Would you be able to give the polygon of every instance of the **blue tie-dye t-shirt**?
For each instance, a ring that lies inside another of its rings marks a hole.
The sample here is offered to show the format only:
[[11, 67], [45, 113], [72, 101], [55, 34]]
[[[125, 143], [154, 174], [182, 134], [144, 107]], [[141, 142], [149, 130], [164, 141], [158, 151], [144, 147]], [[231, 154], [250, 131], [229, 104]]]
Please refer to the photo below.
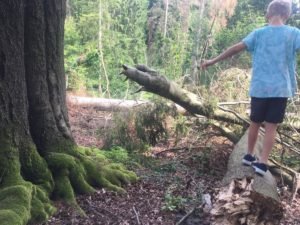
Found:
[[247, 49], [252, 55], [252, 65], [253, 69], [250, 90], [250, 97], [256, 97], [266, 98], [271, 97], [290, 97], [294, 96], [297, 88], [296, 75], [296, 54], [300, 47], [300, 30], [293, 27], [284, 25], [282, 26], [273, 26], [269, 25], [262, 28], [257, 29], [250, 33], [247, 37], [243, 39], [243, 43], [245, 43]]

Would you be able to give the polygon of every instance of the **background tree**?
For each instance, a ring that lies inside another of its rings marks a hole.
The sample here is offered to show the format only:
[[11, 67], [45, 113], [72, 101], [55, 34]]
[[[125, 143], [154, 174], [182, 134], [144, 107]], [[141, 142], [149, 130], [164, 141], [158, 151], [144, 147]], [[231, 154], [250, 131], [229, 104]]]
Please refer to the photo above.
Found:
[[75, 204], [74, 193], [85, 193], [94, 191], [93, 186], [107, 187], [120, 191], [124, 190], [119, 185], [123, 182], [136, 179], [135, 175], [116, 165], [108, 164], [103, 156], [93, 151], [77, 147], [71, 135], [65, 101], [65, 86], [63, 58], [63, 42], [65, 9], [65, 1], [60, 0], [46, 1], [35, 0], [29, 1], [18, 0], [0, 1], [0, 99], [1, 104], [0, 111], [0, 172], [1, 176], [0, 183], [0, 224], [18, 225], [27, 224], [28, 221], [35, 222], [47, 219], [55, 210], [50, 202], [49, 197], [64, 199], [71, 203]]
[[[66, 19], [66, 40], [65, 44], [66, 64], [66, 70], [69, 77], [69, 88], [75, 91], [79, 87], [85, 88], [89, 93], [102, 96], [109, 97], [109, 89], [113, 90], [112, 97], [123, 97], [128, 91], [128, 84], [118, 82], [117, 75], [119, 72], [120, 63], [124, 62], [137, 63], [146, 63], [145, 27], [147, 18], [147, 0], [137, 1], [123, 1], [115, 0], [111, 1], [95, 0], [82, 1], [78, 0], [70, 0], [71, 14]], [[80, 36], [73, 36], [71, 33], [72, 25]], [[78, 53], [74, 55], [69, 54], [70, 50], [75, 48]], [[71, 40], [76, 41], [80, 45], [73, 45]], [[97, 92], [102, 89], [102, 93]]]
[[[247, 53], [234, 58], [230, 63], [222, 64], [209, 70], [211, 75], [198, 72], [197, 65], [200, 60], [216, 55], [232, 44], [239, 41], [252, 30], [265, 25], [266, 21], [264, 16], [266, 8], [270, 0], [259, 1], [241, 0], [208, 1], [204, 0], [160, 0], [124, 1], [114, 0], [110, 1], [90, 0], [86, 1], [78, 0], [69, 0], [70, 12], [66, 22], [66, 34], [65, 49], [67, 74], [69, 78], [68, 87], [73, 90], [84, 89], [85, 94], [104, 96], [108, 97], [107, 90], [109, 89], [112, 97], [130, 98], [129, 91], [133, 91], [135, 87], [126, 83], [119, 83], [116, 75], [119, 71], [119, 66], [123, 63], [131, 65], [139, 63], [147, 64], [165, 74], [171, 79], [179, 81], [189, 78], [195, 85], [208, 85], [219, 71], [233, 66], [249, 70], [251, 61]], [[287, 23], [297, 26], [299, 19], [294, 15]], [[295, 0], [292, 12], [297, 13], [298, 7]], [[98, 7], [102, 1], [102, 15], [100, 15]], [[98, 38], [101, 33], [101, 46]], [[99, 77], [107, 78], [99, 81]]]

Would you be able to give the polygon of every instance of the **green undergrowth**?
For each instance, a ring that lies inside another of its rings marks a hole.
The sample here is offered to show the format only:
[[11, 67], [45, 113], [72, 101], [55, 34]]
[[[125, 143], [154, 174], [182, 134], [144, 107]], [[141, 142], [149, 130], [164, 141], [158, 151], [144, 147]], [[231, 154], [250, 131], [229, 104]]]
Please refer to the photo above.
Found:
[[164, 101], [156, 101], [154, 104], [141, 107], [128, 112], [115, 113], [113, 117], [113, 126], [107, 130], [103, 131], [99, 131], [102, 137], [105, 137], [104, 149], [110, 149], [115, 147], [113, 146], [119, 146], [125, 149], [129, 152], [141, 153], [145, 152], [151, 147], [162, 141], [167, 141], [169, 134], [168, 125], [168, 121], [171, 117], [174, 118], [178, 115], [175, 107], [170, 106]]
[[[202, 175], [214, 177], [217, 172], [211, 167], [212, 148], [208, 146], [204, 148], [202, 146], [198, 148], [188, 148], [190, 142], [184, 143], [185, 137], [190, 137], [193, 141], [205, 136], [209, 127], [208, 121], [193, 120], [181, 115], [172, 115], [162, 110], [160, 115], [154, 114], [150, 116], [152, 110], [148, 109], [148, 112], [143, 111], [134, 115], [128, 115], [128, 117], [118, 115], [117, 120], [113, 121], [117, 124], [109, 130], [107, 135], [114, 135], [113, 142], [109, 143], [109, 150], [104, 150], [95, 152], [100, 158], [104, 156], [110, 161], [121, 163], [134, 170], [138, 173], [140, 178], [145, 182], [157, 183], [165, 192], [165, 196], [163, 200], [162, 210], [171, 211], [179, 211], [183, 209], [187, 209], [190, 205], [197, 205], [201, 204], [204, 184], [200, 183], [194, 184], [192, 182]], [[167, 150], [165, 153], [159, 154], [159, 149], [145, 149], [140, 146], [130, 143], [143, 143], [149, 146], [158, 142], [162, 151]], [[171, 137], [171, 148], [169, 142], [165, 142], [165, 137]], [[163, 126], [166, 136], [160, 134], [162, 130], [160, 125]], [[177, 146], [187, 145], [186, 149], [180, 147], [176, 150]], [[84, 154], [89, 154], [90, 149]], [[174, 151], [171, 149], [174, 145]], [[197, 146], [198, 142], [193, 145]], [[166, 148], [170, 148], [169, 152]], [[120, 146], [116, 147], [119, 143]]]
[[164, 203], [162, 207], [162, 210], [169, 211], [174, 211], [183, 208], [183, 207], [187, 200], [181, 196], [176, 196], [170, 193], [166, 193], [164, 197]]
[[300, 171], [300, 165], [299, 156], [288, 151], [285, 151], [281, 148], [277, 148], [279, 149], [275, 149], [271, 154], [271, 157], [282, 164], [291, 168], [296, 171]]

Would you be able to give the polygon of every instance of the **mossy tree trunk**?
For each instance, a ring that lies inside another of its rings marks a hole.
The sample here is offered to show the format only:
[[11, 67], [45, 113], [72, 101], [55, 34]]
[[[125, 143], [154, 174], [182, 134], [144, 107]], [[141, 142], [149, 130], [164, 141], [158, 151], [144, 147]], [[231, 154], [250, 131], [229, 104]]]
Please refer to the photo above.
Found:
[[77, 147], [71, 135], [65, 100], [65, 83], [63, 55], [63, 42], [65, 7], [65, 0], [2, 0], [0, 4], [0, 154], [0, 225], [19, 225], [46, 220], [55, 210], [48, 197], [65, 199], [71, 203], [75, 203], [75, 193], [85, 193], [92, 192], [94, 187], [107, 187], [122, 192], [121, 183], [136, 180], [135, 175], [127, 171], [118, 165], [108, 164], [106, 160], [95, 152]]

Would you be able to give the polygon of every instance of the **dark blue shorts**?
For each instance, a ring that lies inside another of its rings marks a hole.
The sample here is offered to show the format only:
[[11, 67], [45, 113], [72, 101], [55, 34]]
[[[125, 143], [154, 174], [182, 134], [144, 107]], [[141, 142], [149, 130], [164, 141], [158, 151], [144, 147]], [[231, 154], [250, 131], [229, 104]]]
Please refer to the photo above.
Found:
[[251, 109], [250, 120], [253, 122], [258, 123], [267, 122], [276, 124], [278, 123], [282, 123], [285, 113], [287, 102], [287, 98], [260, 98], [252, 97], [251, 100]]

